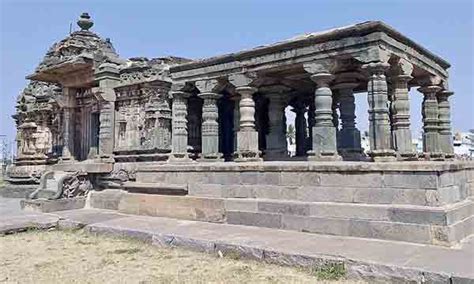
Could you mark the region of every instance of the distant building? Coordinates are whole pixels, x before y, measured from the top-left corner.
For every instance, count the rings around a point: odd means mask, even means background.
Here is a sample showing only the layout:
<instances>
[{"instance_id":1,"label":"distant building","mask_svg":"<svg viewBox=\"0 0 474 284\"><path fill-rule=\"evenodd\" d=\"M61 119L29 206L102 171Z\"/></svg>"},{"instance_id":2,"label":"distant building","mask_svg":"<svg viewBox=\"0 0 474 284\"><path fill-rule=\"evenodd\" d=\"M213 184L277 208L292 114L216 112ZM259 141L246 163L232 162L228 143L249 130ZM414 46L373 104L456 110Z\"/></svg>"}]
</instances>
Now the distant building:
<instances>
[{"instance_id":1,"label":"distant building","mask_svg":"<svg viewBox=\"0 0 474 284\"><path fill-rule=\"evenodd\" d=\"M470 131L472 132L456 132L453 138L454 154L460 157L466 157L473 158L474 156L474 134L472 130Z\"/></svg>"}]
</instances>

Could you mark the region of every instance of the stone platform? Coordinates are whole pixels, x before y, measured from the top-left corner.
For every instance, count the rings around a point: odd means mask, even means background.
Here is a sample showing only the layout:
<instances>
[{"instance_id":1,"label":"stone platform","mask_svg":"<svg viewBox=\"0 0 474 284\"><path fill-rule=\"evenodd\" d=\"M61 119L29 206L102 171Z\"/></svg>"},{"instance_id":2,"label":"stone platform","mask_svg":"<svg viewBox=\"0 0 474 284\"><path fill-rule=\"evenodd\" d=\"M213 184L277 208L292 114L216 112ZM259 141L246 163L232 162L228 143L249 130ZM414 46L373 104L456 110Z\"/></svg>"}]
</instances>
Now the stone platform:
<instances>
[{"instance_id":1,"label":"stone platform","mask_svg":"<svg viewBox=\"0 0 474 284\"><path fill-rule=\"evenodd\" d=\"M160 188L174 188L187 191L188 195L176 194L171 196L121 191L94 192L91 196L91 206L99 208L114 209L124 213L274 228L323 234L403 241L417 243L451 246L474 233L474 202L472 198L474 187L474 164L459 162L401 162L391 163L329 162L325 163L293 162L226 163L200 163L178 164L165 163L147 164L137 169L135 181L143 187L156 188L156 192L160 192Z\"/></svg>"}]
</instances>

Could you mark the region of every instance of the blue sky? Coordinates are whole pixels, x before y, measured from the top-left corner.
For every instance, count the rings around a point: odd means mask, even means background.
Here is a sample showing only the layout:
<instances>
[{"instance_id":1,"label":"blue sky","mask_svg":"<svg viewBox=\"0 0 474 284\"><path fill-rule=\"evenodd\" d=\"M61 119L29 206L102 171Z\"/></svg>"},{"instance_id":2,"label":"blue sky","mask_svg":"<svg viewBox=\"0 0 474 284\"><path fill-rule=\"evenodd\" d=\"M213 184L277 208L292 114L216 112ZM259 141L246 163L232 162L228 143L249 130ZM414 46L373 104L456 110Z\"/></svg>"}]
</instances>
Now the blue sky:
<instances>
[{"instance_id":1,"label":"blue sky","mask_svg":"<svg viewBox=\"0 0 474 284\"><path fill-rule=\"evenodd\" d=\"M70 22L74 25L81 12L88 11L96 24L92 30L104 37L109 37L120 55L125 58L137 56L157 57L171 55L193 58L201 58L253 47L289 38L299 34L323 30L369 20L382 20L451 63L450 74L450 87L456 94L451 98L453 129L465 131L474 127L473 24L473 0L414 0L310 1L289 0L285 1L268 0L214 1L207 0L195 1L104 1L73 0L69 1L11 0L0 0L0 94L2 99L0 106L0 134L6 134L13 140L15 131L13 121L10 117L14 112L15 99L26 83L25 76L31 73L53 43L68 35ZM417 134L421 129L421 95L415 90L411 90L412 131ZM366 98L362 94L356 97L358 105L357 111L359 128L364 131L367 127Z\"/></svg>"}]
</instances>

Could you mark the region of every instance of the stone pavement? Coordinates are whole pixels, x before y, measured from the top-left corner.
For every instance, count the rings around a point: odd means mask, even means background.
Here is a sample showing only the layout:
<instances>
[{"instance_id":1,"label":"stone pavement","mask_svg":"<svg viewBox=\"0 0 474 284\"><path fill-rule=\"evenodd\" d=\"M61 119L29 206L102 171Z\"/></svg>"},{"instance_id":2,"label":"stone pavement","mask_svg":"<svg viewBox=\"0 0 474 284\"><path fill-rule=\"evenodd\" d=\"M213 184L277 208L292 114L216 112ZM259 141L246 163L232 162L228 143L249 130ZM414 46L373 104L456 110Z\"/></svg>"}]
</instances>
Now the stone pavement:
<instances>
[{"instance_id":1,"label":"stone pavement","mask_svg":"<svg viewBox=\"0 0 474 284\"><path fill-rule=\"evenodd\" d=\"M237 254L244 258L256 259L285 265L310 266L331 262L343 262L349 279L358 279L397 282L413 281L417 283L474 283L474 238L468 239L457 247L450 248L391 241L371 240L367 239L322 235L265 228L181 220L157 217L126 215L112 211L93 209L82 209L49 213L22 213L18 211L0 215L0 233L23 230L30 227L48 228L52 227L67 228L82 228L90 233L124 236L138 238L160 246L178 246L190 249L225 255L229 253L233 255ZM15 208L14 201L7 199L0 199L0 208L6 208L6 203Z\"/></svg>"}]
</instances>

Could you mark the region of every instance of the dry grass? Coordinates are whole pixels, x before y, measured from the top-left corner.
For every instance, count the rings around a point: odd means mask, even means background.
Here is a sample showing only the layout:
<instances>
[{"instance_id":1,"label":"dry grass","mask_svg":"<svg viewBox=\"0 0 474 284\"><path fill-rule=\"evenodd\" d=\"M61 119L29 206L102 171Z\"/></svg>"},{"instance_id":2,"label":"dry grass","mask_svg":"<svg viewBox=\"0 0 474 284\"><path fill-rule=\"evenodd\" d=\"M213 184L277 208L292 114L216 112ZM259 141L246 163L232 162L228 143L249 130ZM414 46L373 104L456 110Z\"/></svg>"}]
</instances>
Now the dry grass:
<instances>
[{"instance_id":1,"label":"dry grass","mask_svg":"<svg viewBox=\"0 0 474 284\"><path fill-rule=\"evenodd\" d=\"M79 232L58 231L38 232L35 231L0 237L0 282L13 283L314 283L318 281L315 275L307 270L278 266L251 261L237 260L226 258L219 258L211 255L178 249L161 248L131 240L90 235Z\"/></svg>"}]
</instances>

